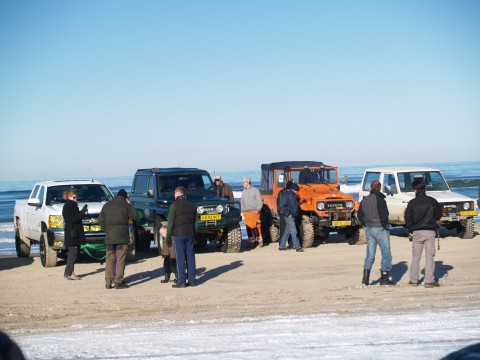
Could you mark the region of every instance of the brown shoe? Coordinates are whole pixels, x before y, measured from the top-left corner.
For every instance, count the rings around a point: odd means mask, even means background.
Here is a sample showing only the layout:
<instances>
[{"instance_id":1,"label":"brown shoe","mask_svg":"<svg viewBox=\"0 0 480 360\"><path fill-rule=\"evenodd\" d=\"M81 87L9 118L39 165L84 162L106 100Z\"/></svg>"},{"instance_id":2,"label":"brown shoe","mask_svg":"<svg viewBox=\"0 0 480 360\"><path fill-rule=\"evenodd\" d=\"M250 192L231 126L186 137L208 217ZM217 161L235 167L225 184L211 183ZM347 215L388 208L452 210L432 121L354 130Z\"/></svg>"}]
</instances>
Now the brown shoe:
<instances>
[{"instance_id":1,"label":"brown shoe","mask_svg":"<svg viewBox=\"0 0 480 360\"><path fill-rule=\"evenodd\" d=\"M66 278L69 280L78 280L82 279L75 274L76 273L72 273L72 274L68 276L66 274L65 277Z\"/></svg>"},{"instance_id":2,"label":"brown shoe","mask_svg":"<svg viewBox=\"0 0 480 360\"><path fill-rule=\"evenodd\" d=\"M258 247L262 248L263 246L264 248L264 244L263 241L260 240L258 243Z\"/></svg>"},{"instance_id":3,"label":"brown shoe","mask_svg":"<svg viewBox=\"0 0 480 360\"><path fill-rule=\"evenodd\" d=\"M435 282L431 283L425 283L424 286L426 288L431 288L438 287L440 286L438 282Z\"/></svg>"},{"instance_id":4,"label":"brown shoe","mask_svg":"<svg viewBox=\"0 0 480 360\"><path fill-rule=\"evenodd\" d=\"M408 284L411 286L417 287L418 286L418 282L409 281Z\"/></svg>"}]
</instances>

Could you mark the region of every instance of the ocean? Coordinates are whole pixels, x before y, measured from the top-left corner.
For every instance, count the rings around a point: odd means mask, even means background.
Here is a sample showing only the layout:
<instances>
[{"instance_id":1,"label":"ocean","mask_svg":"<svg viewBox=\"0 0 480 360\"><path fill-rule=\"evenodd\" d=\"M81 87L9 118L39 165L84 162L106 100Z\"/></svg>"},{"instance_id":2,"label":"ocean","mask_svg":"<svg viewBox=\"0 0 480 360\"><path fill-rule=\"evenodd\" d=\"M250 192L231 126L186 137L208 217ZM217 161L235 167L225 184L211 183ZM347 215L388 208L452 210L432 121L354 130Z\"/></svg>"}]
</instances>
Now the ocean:
<instances>
[{"instance_id":1,"label":"ocean","mask_svg":"<svg viewBox=\"0 0 480 360\"><path fill-rule=\"evenodd\" d=\"M15 236L13 222L13 211L16 200L27 199L36 180L26 181L0 181L0 255L15 255ZM451 186L452 190L477 200L480 183L480 161L473 162L433 163L402 164L416 166L426 166L439 169ZM352 195L357 199L364 170L367 168L392 165L378 164L380 165L339 167L340 180L346 176L348 180L346 184L341 184L341 191ZM251 177L253 186L259 187L261 174L259 170L222 172L222 180L233 188L235 198L240 199L242 189L241 180L245 177ZM115 195L122 188L130 192L133 174L129 176L109 177L101 177L94 179L104 182ZM34 245L31 250L33 254L38 254L38 245ZM480 224L480 218L476 217L475 222ZM212 179L215 173L210 172Z\"/></svg>"}]
</instances>

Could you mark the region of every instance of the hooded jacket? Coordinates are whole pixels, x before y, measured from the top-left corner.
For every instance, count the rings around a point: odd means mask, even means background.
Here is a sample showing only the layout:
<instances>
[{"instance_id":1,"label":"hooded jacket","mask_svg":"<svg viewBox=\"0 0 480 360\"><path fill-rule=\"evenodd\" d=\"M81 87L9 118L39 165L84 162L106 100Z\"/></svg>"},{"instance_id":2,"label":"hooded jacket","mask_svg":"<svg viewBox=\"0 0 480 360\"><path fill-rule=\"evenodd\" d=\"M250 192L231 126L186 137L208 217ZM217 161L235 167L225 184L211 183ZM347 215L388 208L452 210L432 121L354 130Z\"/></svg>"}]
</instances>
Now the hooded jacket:
<instances>
[{"instance_id":1,"label":"hooded jacket","mask_svg":"<svg viewBox=\"0 0 480 360\"><path fill-rule=\"evenodd\" d=\"M116 195L113 199L104 205L100 213L99 220L100 225L104 228L106 233L105 242L106 245L113 245L128 244L130 240L129 229L129 220L137 220L139 217L136 211L130 203L122 196Z\"/></svg>"},{"instance_id":2,"label":"hooded jacket","mask_svg":"<svg viewBox=\"0 0 480 360\"><path fill-rule=\"evenodd\" d=\"M406 225L410 233L417 230L434 230L438 227L436 222L442 217L442 207L435 198L427 196L425 192L417 192L415 198L409 201L407 206L405 215Z\"/></svg>"},{"instance_id":3,"label":"hooded jacket","mask_svg":"<svg viewBox=\"0 0 480 360\"><path fill-rule=\"evenodd\" d=\"M369 195L363 198L360 205L358 212L358 217L360 221L363 226L374 227L382 227L387 230L389 229L389 224L388 219L389 213L387 205L385 198L386 196L377 190L371 190Z\"/></svg>"}]
</instances>

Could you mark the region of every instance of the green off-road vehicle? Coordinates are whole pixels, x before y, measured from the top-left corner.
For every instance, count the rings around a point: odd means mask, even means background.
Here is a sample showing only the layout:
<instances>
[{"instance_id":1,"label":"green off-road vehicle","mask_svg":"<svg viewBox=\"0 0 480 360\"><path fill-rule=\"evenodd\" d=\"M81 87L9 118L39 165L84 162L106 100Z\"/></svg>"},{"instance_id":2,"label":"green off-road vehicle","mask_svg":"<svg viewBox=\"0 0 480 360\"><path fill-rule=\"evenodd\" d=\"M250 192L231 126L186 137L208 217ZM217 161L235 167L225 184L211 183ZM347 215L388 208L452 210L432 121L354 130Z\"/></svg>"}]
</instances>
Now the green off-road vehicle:
<instances>
[{"instance_id":1,"label":"green off-road vehicle","mask_svg":"<svg viewBox=\"0 0 480 360\"><path fill-rule=\"evenodd\" d=\"M196 247L204 247L208 242L220 245L223 252L231 253L240 251L242 237L240 224L241 218L240 205L236 203L229 203L228 199L222 198L217 196L216 188L208 172L197 168L152 168L137 170L133 180L130 197L130 201L139 214L139 218L133 225L133 235L137 251L148 251L152 240L157 245L160 253L163 243L163 239L160 233L160 228L167 223L169 206L174 200L174 191L177 186L184 186L187 190L187 198L196 204L199 220L198 230L195 240Z\"/></svg>"}]
</instances>

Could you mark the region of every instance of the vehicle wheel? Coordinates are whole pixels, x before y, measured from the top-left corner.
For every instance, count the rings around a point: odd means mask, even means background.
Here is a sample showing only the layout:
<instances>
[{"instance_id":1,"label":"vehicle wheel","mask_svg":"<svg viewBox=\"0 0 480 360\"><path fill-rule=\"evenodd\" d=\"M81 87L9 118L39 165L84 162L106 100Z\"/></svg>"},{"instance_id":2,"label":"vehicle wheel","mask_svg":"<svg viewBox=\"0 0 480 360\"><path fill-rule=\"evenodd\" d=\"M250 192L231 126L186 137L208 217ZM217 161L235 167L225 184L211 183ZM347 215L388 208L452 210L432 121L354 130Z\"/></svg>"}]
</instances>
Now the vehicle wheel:
<instances>
[{"instance_id":1,"label":"vehicle wheel","mask_svg":"<svg viewBox=\"0 0 480 360\"><path fill-rule=\"evenodd\" d=\"M270 239L272 243L278 242L279 240L279 229L276 225L272 224L269 229Z\"/></svg>"},{"instance_id":2,"label":"vehicle wheel","mask_svg":"<svg viewBox=\"0 0 480 360\"><path fill-rule=\"evenodd\" d=\"M21 226L20 222L18 222L15 229L15 240L16 252L18 257L29 257L30 255L31 244L29 239L24 235L22 229L21 231Z\"/></svg>"},{"instance_id":3,"label":"vehicle wheel","mask_svg":"<svg viewBox=\"0 0 480 360\"><path fill-rule=\"evenodd\" d=\"M361 245L366 244L365 228L360 226L356 226L352 229L348 229L345 234L346 239L349 245Z\"/></svg>"},{"instance_id":4,"label":"vehicle wheel","mask_svg":"<svg viewBox=\"0 0 480 360\"><path fill-rule=\"evenodd\" d=\"M316 234L315 234L318 239L322 241L327 240L329 236L329 231L328 227L318 227L316 230Z\"/></svg>"},{"instance_id":5,"label":"vehicle wheel","mask_svg":"<svg viewBox=\"0 0 480 360\"><path fill-rule=\"evenodd\" d=\"M57 252L48 245L47 234L43 232L40 238L40 255L41 263L43 267L55 267L57 264Z\"/></svg>"},{"instance_id":6,"label":"vehicle wheel","mask_svg":"<svg viewBox=\"0 0 480 360\"><path fill-rule=\"evenodd\" d=\"M136 252L147 252L150 250L151 242L150 234L148 232L147 233L143 227L138 227L135 223L133 226L134 237L135 239Z\"/></svg>"},{"instance_id":7,"label":"vehicle wheel","mask_svg":"<svg viewBox=\"0 0 480 360\"><path fill-rule=\"evenodd\" d=\"M240 252L242 236L241 232L241 228L239 224L238 224L231 226L228 228L224 238L224 242L221 248L222 252L227 253L236 253Z\"/></svg>"},{"instance_id":8,"label":"vehicle wheel","mask_svg":"<svg viewBox=\"0 0 480 360\"><path fill-rule=\"evenodd\" d=\"M302 241L302 245L304 248L308 248L312 247L314 240L314 235L315 233L313 224L308 216L302 216L302 222L300 228Z\"/></svg>"},{"instance_id":9,"label":"vehicle wheel","mask_svg":"<svg viewBox=\"0 0 480 360\"><path fill-rule=\"evenodd\" d=\"M472 239L474 236L474 218L469 218L465 220L460 222L458 227L457 228L457 233L460 238L465 239Z\"/></svg>"}]
</instances>

